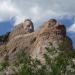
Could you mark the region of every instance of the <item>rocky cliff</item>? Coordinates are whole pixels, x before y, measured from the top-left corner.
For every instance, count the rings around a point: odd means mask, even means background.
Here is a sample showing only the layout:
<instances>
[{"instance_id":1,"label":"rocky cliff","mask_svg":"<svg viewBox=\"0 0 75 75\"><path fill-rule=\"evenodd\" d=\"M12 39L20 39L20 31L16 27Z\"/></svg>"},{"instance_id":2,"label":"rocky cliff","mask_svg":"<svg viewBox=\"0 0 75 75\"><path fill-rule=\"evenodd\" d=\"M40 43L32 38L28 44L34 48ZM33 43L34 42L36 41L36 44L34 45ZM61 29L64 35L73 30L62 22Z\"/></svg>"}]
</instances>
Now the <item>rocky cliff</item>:
<instances>
[{"instance_id":1,"label":"rocky cliff","mask_svg":"<svg viewBox=\"0 0 75 75\"><path fill-rule=\"evenodd\" d=\"M45 47L49 46L51 44L56 48L58 48L58 44L59 44L64 41L66 40L68 43L65 44L66 46L65 50L69 49L67 50L69 50L73 49L72 42L70 38L68 37L67 37L66 33L66 29L64 25L58 23L55 19L51 19L44 23L43 27L36 32L34 32L34 28L33 23L30 19L26 19L24 22L14 27L13 30L12 30L7 38L9 39L6 44L3 44L1 39L0 43L1 41L2 45L0 46L5 45L5 51L6 49L9 55L10 55L16 51L18 49L24 49L28 51L33 58L37 56L37 57L41 57L39 56L44 53L45 49Z\"/></svg>"},{"instance_id":2,"label":"rocky cliff","mask_svg":"<svg viewBox=\"0 0 75 75\"><path fill-rule=\"evenodd\" d=\"M44 64L45 59L44 61L43 55L46 51L46 47L50 47L51 49L52 45L55 49L59 50L60 48L60 51L65 50L72 50L73 48L71 39L66 35L66 29L64 25L59 23L54 19L51 19L44 23L42 28L37 31L34 31L34 28L33 23L30 19L26 19L24 22L14 27L12 31L11 31L7 37L8 39L8 40L5 44L3 41L3 44L1 39L0 42L1 42L0 49L0 61L7 59L8 59L8 60L10 64L16 62L16 57L15 59L16 54L19 50L23 49L34 59L36 58L40 60L42 64L43 62ZM64 49L63 47L59 48L59 44L60 45L63 44L65 45ZM63 42L66 41L66 43Z\"/></svg>"}]
</instances>

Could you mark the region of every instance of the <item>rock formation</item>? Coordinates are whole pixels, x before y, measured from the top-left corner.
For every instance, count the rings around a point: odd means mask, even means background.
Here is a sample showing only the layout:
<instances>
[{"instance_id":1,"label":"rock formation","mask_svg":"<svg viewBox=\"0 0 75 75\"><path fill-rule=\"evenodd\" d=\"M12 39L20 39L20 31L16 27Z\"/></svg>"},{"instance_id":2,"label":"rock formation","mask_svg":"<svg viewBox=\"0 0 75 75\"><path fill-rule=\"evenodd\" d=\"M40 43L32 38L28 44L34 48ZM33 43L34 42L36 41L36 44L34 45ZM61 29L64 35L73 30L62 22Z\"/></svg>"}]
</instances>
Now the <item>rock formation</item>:
<instances>
[{"instance_id":1,"label":"rock formation","mask_svg":"<svg viewBox=\"0 0 75 75\"><path fill-rule=\"evenodd\" d=\"M15 26L13 30L10 34L9 36L9 40L10 40L16 36L24 34L28 34L29 33L34 32L34 27L32 21L30 19L26 19L23 23L21 23L17 26Z\"/></svg>"},{"instance_id":2,"label":"rock formation","mask_svg":"<svg viewBox=\"0 0 75 75\"><path fill-rule=\"evenodd\" d=\"M59 49L59 45L65 41L66 39L66 43L64 43L65 47L64 49L60 48L60 50L72 50L73 48L72 44L72 40L66 35L66 29L64 25L59 23L54 19L51 19L44 23L43 27L37 31L35 32L34 33L34 28L33 23L30 19L26 19L24 22L14 27L12 31L8 34L7 39L8 39L7 43L5 43L3 44L1 39L0 43L1 41L0 50L0 61L1 61L8 57L9 63L13 63L16 62L16 54L19 50L24 49L28 54L29 52L29 54L33 59L37 58L42 62L40 63L44 63L45 59L44 61L43 55L46 51L46 47L52 47L52 46L56 48L58 51Z\"/></svg>"},{"instance_id":3,"label":"rock formation","mask_svg":"<svg viewBox=\"0 0 75 75\"><path fill-rule=\"evenodd\" d=\"M66 29L64 25L58 23L55 19L51 19L44 23L43 27L38 31L36 32L34 32L34 27L32 21L28 19L27 19L23 22L25 23L22 23L15 27L9 35L9 40L7 44L6 45L6 49L8 53L8 54L10 57L11 59L11 55L15 53L13 52L17 52L15 51L19 49L25 49L33 58L37 58L36 57L41 59L43 54L44 54L45 50L45 47L49 46L51 43L55 48L59 48L59 44L62 43L66 38L68 43L65 44L66 46L65 50L69 50L74 48L72 46L72 42L66 35Z\"/></svg>"}]
</instances>

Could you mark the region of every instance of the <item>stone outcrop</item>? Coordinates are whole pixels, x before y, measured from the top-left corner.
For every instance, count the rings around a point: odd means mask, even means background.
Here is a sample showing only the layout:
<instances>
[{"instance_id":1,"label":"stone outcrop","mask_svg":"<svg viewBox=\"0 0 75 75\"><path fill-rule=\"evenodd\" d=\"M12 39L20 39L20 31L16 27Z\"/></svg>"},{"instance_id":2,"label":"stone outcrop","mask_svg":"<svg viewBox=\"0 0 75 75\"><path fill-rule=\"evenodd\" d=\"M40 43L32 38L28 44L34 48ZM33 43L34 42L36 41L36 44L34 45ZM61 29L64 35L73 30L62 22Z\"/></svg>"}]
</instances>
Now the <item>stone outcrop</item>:
<instances>
[{"instance_id":1,"label":"stone outcrop","mask_svg":"<svg viewBox=\"0 0 75 75\"><path fill-rule=\"evenodd\" d=\"M15 53L13 52L16 52L16 50L24 49L33 57L31 58L35 58L37 57L38 59L42 59L42 56L45 52L45 47L50 46L51 43L57 50L59 48L59 44L62 43L66 38L68 43L64 44L66 45L65 50L69 50L73 49L72 43L71 39L66 36L66 29L64 25L58 23L55 19L51 19L44 23L43 27L40 29L39 30L39 31L34 32L34 29L32 21L28 19L27 19L23 22L25 23L22 23L15 27L9 35L9 40L7 44L6 45L6 49L7 47L8 54L10 57L11 60L11 56Z\"/></svg>"},{"instance_id":2,"label":"stone outcrop","mask_svg":"<svg viewBox=\"0 0 75 75\"><path fill-rule=\"evenodd\" d=\"M33 59L37 58L42 62L40 63L44 63L45 59L44 60L43 55L46 51L46 47L51 47L49 48L53 47L56 48L56 49L61 51L62 50L72 50L73 48L72 44L72 40L66 35L66 30L65 26L59 23L54 19L51 19L44 23L43 27L37 31L35 33L33 23L30 19L26 19L24 22L14 27L12 31L8 34L9 35L5 37L8 39L6 43L1 40L0 43L1 41L0 50L0 60L1 62L7 58L9 63L10 64L14 64L16 61L16 53L23 49L28 53L29 53L29 54ZM61 43L65 45L64 49L61 47L60 49L59 46Z\"/></svg>"},{"instance_id":3,"label":"stone outcrop","mask_svg":"<svg viewBox=\"0 0 75 75\"><path fill-rule=\"evenodd\" d=\"M10 40L15 37L19 35L27 34L33 32L34 32L34 27L32 21L30 19L26 19L23 23L20 23L17 27L16 25L12 31L9 36L9 40Z\"/></svg>"}]
</instances>

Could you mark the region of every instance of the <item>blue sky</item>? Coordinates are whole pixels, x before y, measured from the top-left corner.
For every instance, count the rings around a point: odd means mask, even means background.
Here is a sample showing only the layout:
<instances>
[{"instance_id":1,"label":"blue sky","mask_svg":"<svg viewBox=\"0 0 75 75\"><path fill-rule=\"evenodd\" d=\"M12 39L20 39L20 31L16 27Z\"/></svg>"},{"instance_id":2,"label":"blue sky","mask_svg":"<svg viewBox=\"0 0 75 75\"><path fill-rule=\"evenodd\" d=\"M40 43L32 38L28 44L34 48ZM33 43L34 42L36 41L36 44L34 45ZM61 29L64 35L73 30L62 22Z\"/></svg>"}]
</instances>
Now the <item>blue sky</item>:
<instances>
[{"instance_id":1,"label":"blue sky","mask_svg":"<svg viewBox=\"0 0 75 75\"><path fill-rule=\"evenodd\" d=\"M75 38L74 40L75 36L75 0L0 0L0 35L5 33L9 31L11 31L12 27L20 23L21 22L23 22L25 18L31 18L34 23L35 29L36 29L41 25L42 25L43 22L51 18L55 18L57 19L66 26L67 30L67 35L73 40L73 44L75 48Z\"/></svg>"},{"instance_id":2,"label":"blue sky","mask_svg":"<svg viewBox=\"0 0 75 75\"><path fill-rule=\"evenodd\" d=\"M12 29L15 22L14 16L13 18L9 19L10 20L5 20L0 22L0 35L7 33L5 32L10 32Z\"/></svg>"}]
</instances>

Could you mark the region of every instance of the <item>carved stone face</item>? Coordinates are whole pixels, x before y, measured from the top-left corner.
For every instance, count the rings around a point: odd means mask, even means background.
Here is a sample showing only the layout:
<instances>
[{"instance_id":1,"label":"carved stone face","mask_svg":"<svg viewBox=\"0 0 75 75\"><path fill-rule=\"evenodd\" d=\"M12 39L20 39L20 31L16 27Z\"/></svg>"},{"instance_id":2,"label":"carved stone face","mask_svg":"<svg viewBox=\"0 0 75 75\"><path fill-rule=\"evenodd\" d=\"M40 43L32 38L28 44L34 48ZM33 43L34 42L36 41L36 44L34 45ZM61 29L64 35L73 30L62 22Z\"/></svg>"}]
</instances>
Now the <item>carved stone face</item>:
<instances>
[{"instance_id":1,"label":"carved stone face","mask_svg":"<svg viewBox=\"0 0 75 75\"><path fill-rule=\"evenodd\" d=\"M24 29L26 32L30 32L30 33L34 31L33 23L31 21L27 20L26 20L23 25Z\"/></svg>"}]
</instances>

